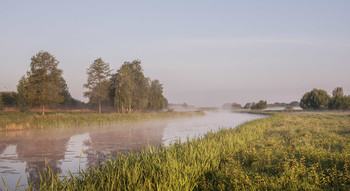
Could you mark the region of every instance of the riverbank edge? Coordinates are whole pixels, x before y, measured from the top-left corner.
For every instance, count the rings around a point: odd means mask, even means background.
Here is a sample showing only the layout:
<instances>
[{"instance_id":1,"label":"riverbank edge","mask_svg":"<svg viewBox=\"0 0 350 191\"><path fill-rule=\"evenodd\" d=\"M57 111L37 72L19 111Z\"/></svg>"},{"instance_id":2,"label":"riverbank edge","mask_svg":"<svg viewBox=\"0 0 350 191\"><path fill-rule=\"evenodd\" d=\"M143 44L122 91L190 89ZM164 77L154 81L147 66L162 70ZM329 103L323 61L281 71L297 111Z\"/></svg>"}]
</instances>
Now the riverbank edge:
<instances>
[{"instance_id":1,"label":"riverbank edge","mask_svg":"<svg viewBox=\"0 0 350 191\"><path fill-rule=\"evenodd\" d=\"M176 118L188 117L201 116L206 114L200 111L188 112L157 112L133 113L129 114L121 113L102 113L102 114L87 112L56 112L48 113L43 116L41 114L32 112L23 113L10 111L11 112L0 112L0 131L6 131L27 129L50 128L56 127L63 128L68 128L78 126L106 125L108 124L121 123L135 122L153 120L171 119Z\"/></svg>"},{"instance_id":2,"label":"riverbank edge","mask_svg":"<svg viewBox=\"0 0 350 191\"><path fill-rule=\"evenodd\" d=\"M349 138L344 139L341 134L332 141L328 140L328 136L335 136L332 131L342 129L350 132L349 114L323 113L321 117L318 113L292 113L276 113L270 117L247 122L233 129L224 129L216 133L209 132L202 139L190 140L185 143L176 142L168 147L162 146L144 151L138 154L121 155L102 164L97 168L89 168L81 172L76 176L72 174L62 180L49 169L43 176L44 177L37 187L41 189L68 190L166 190L221 190L250 189L254 190L309 189L345 189L350 188L350 158L348 145ZM306 135L310 138L306 142L312 146L297 143L304 140ZM323 130L321 124L326 126Z\"/></svg>"}]
</instances>

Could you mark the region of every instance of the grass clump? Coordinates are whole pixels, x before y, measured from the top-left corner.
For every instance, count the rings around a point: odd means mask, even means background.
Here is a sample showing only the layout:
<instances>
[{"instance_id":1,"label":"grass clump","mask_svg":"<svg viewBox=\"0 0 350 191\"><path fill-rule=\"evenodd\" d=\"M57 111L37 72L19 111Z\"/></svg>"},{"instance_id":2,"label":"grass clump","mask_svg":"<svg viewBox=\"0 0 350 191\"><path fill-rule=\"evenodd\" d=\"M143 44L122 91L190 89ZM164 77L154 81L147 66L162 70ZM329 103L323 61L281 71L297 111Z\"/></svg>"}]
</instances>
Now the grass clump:
<instances>
[{"instance_id":1,"label":"grass clump","mask_svg":"<svg viewBox=\"0 0 350 191\"><path fill-rule=\"evenodd\" d=\"M49 169L39 183L30 185L30 189L35 187L41 190L350 190L350 114L332 113L280 113L267 118L248 122L234 129L222 130L216 133L209 133L201 139L191 140L183 144L177 142L167 147L151 148L136 154L120 155L107 161L96 168L92 167L80 172L77 176L72 175L61 179Z\"/></svg>"},{"instance_id":2,"label":"grass clump","mask_svg":"<svg viewBox=\"0 0 350 191\"><path fill-rule=\"evenodd\" d=\"M115 123L132 122L148 120L159 119L168 119L176 117L188 117L200 115L204 115L204 112L161 112L139 113L126 114L118 113L105 113L101 114L89 112L49 112L44 116L38 113L30 112L25 113L17 112L0 112L0 130L15 130L29 128L39 128L62 127L87 126L94 125L101 125Z\"/></svg>"}]
</instances>

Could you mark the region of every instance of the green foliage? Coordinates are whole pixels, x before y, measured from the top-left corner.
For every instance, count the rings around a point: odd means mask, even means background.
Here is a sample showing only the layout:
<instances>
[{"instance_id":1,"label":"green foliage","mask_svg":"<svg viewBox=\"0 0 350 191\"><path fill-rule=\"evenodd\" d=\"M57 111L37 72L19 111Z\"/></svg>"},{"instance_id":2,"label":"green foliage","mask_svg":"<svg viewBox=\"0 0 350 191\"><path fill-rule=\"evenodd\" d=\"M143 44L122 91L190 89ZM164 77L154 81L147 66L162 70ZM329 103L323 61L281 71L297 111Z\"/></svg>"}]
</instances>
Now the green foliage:
<instances>
[{"instance_id":1,"label":"green foliage","mask_svg":"<svg viewBox=\"0 0 350 191\"><path fill-rule=\"evenodd\" d=\"M133 110L141 110L145 108L147 108L148 101L149 85L149 80L144 76L142 66L141 68L141 63L139 60L135 60L130 63L134 85L134 90L132 96L132 106Z\"/></svg>"},{"instance_id":2,"label":"green foliage","mask_svg":"<svg viewBox=\"0 0 350 191\"><path fill-rule=\"evenodd\" d=\"M17 97L17 93L13 92L2 92L2 101L4 106L9 107L13 107L17 105L16 103Z\"/></svg>"},{"instance_id":3,"label":"green foliage","mask_svg":"<svg viewBox=\"0 0 350 191\"><path fill-rule=\"evenodd\" d=\"M27 78L24 76L22 76L17 86L17 104L21 112L26 111L29 109L30 103L29 105L28 92L28 78Z\"/></svg>"},{"instance_id":4,"label":"green foliage","mask_svg":"<svg viewBox=\"0 0 350 191\"><path fill-rule=\"evenodd\" d=\"M316 88L311 91L304 94L300 102L300 104L301 108L306 109L313 109L318 110L327 109L328 105L329 102L331 98L330 97L326 91L321 89L316 89Z\"/></svg>"},{"instance_id":5,"label":"green foliage","mask_svg":"<svg viewBox=\"0 0 350 191\"><path fill-rule=\"evenodd\" d=\"M40 106L42 109L42 114L45 115L45 106L54 106L60 103L64 100L63 96L59 94L66 88L62 75L63 71L57 68L59 62L57 61L55 57L47 52L41 51L31 58L30 71L27 72L28 80L26 91L28 96L29 103L33 106Z\"/></svg>"},{"instance_id":6,"label":"green foliage","mask_svg":"<svg viewBox=\"0 0 350 191\"><path fill-rule=\"evenodd\" d=\"M259 102L255 104L255 103L252 104L251 109L254 110L259 109L263 109L267 108L267 104L266 100L260 100Z\"/></svg>"},{"instance_id":7,"label":"green foliage","mask_svg":"<svg viewBox=\"0 0 350 191\"><path fill-rule=\"evenodd\" d=\"M48 169L37 186L38 190L350 190L350 134L350 119L347 114L319 113L291 113L287 114L278 114L271 117L246 123L234 129L222 130L216 133L208 133L203 139L191 140L183 144L177 142L167 147L161 146L157 148L151 148L140 153L117 156L107 161L96 168L92 167L77 174L71 174L67 177L60 177ZM31 189L34 185L30 184Z\"/></svg>"},{"instance_id":8,"label":"green foliage","mask_svg":"<svg viewBox=\"0 0 350 191\"><path fill-rule=\"evenodd\" d=\"M105 63L101 58L97 58L90 66L87 70L88 79L86 84L84 84L84 88L88 89L88 91L84 92L84 97L86 97L90 99L89 103L92 104L98 104L99 106L99 113L101 113L101 102L107 99L108 97L109 78L111 75L111 71L108 63Z\"/></svg>"},{"instance_id":9,"label":"green foliage","mask_svg":"<svg viewBox=\"0 0 350 191\"><path fill-rule=\"evenodd\" d=\"M134 87L135 86L133 81L132 72L130 65L130 63L124 63L117 72L117 73L113 75L111 79L112 93L115 107L117 108L118 112L123 112L128 111L130 114L131 110L132 98Z\"/></svg>"},{"instance_id":10,"label":"green foliage","mask_svg":"<svg viewBox=\"0 0 350 191\"><path fill-rule=\"evenodd\" d=\"M109 96L114 100L114 105L118 112L126 112L130 113L134 111L138 111L147 109L154 110L159 110L163 108L167 105L167 101L163 95L163 89L162 84L160 84L158 80L151 81L144 76L140 60L135 60L131 62L126 62L118 69L117 73L113 74L110 82L111 83Z\"/></svg>"},{"instance_id":11,"label":"green foliage","mask_svg":"<svg viewBox=\"0 0 350 191\"><path fill-rule=\"evenodd\" d=\"M349 96L345 96L343 92L343 88L342 87L338 87L334 89L332 98L330 99L329 104L329 109L338 110L349 110L350 108L350 98Z\"/></svg>"},{"instance_id":12,"label":"green foliage","mask_svg":"<svg viewBox=\"0 0 350 191\"><path fill-rule=\"evenodd\" d=\"M160 84L158 80L155 80L151 82L151 84L149 94L149 101L148 108L151 110L160 110L164 108L164 106L166 103L164 99L165 99L163 95L163 89L162 84Z\"/></svg>"}]
</instances>

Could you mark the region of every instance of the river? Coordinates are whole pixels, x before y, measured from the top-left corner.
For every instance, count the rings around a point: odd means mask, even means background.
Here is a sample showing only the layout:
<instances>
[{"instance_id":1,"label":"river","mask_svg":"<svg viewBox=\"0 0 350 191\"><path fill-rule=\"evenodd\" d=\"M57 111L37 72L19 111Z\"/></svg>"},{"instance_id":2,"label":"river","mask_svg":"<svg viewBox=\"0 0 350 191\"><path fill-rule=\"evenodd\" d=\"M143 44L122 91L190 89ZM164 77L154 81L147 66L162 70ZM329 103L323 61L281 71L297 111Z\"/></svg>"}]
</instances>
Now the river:
<instances>
[{"instance_id":1,"label":"river","mask_svg":"<svg viewBox=\"0 0 350 191\"><path fill-rule=\"evenodd\" d=\"M233 128L244 122L264 117L266 116L243 113L235 113L228 110L219 110L217 111L207 111L205 116L201 116L170 120L162 120L132 123L87 127L65 128L35 129L30 129L18 131L10 131L0 132L0 176L4 179L10 191L14 189L20 177L21 177L20 185L25 185L28 181L38 181L39 177L38 170L43 171L45 168L45 163L49 164L55 173L59 173L63 175L68 171L77 173L79 170L84 169L92 165L96 166L102 161L118 153L138 152L149 145L154 146L158 146L162 144L167 145L174 141L180 140L183 142L190 138L190 139L202 136L209 131L216 131L220 128ZM4 190L5 186L1 183L0 189Z\"/></svg>"}]
</instances>

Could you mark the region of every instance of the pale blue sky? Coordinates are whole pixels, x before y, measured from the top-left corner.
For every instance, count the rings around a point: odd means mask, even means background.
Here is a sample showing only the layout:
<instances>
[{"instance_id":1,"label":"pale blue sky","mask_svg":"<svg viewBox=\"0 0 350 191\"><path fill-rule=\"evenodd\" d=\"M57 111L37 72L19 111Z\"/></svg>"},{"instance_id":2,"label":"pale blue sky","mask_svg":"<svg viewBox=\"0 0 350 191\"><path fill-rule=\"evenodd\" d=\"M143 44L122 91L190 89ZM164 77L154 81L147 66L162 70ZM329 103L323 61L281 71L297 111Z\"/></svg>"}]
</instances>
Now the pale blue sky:
<instances>
[{"instance_id":1,"label":"pale blue sky","mask_svg":"<svg viewBox=\"0 0 350 191\"><path fill-rule=\"evenodd\" d=\"M140 59L146 76L160 80L164 87L164 94L171 103L185 103L202 106L218 106L228 102L237 102L243 104L264 99L270 102L288 102L301 99L302 94L314 88L326 89L330 94L335 87L342 86L346 94L350 94L350 1L344 0L325 1L319 0L282 1L278 0L254 1L151 1L13 1L1 0L0 5L0 90L15 90L19 79L29 68L30 58L41 50L50 51L60 62L59 66L63 71L72 96L82 100L83 85L86 81L86 68L98 57L109 63L113 69L117 69L125 61Z\"/></svg>"}]
</instances>

